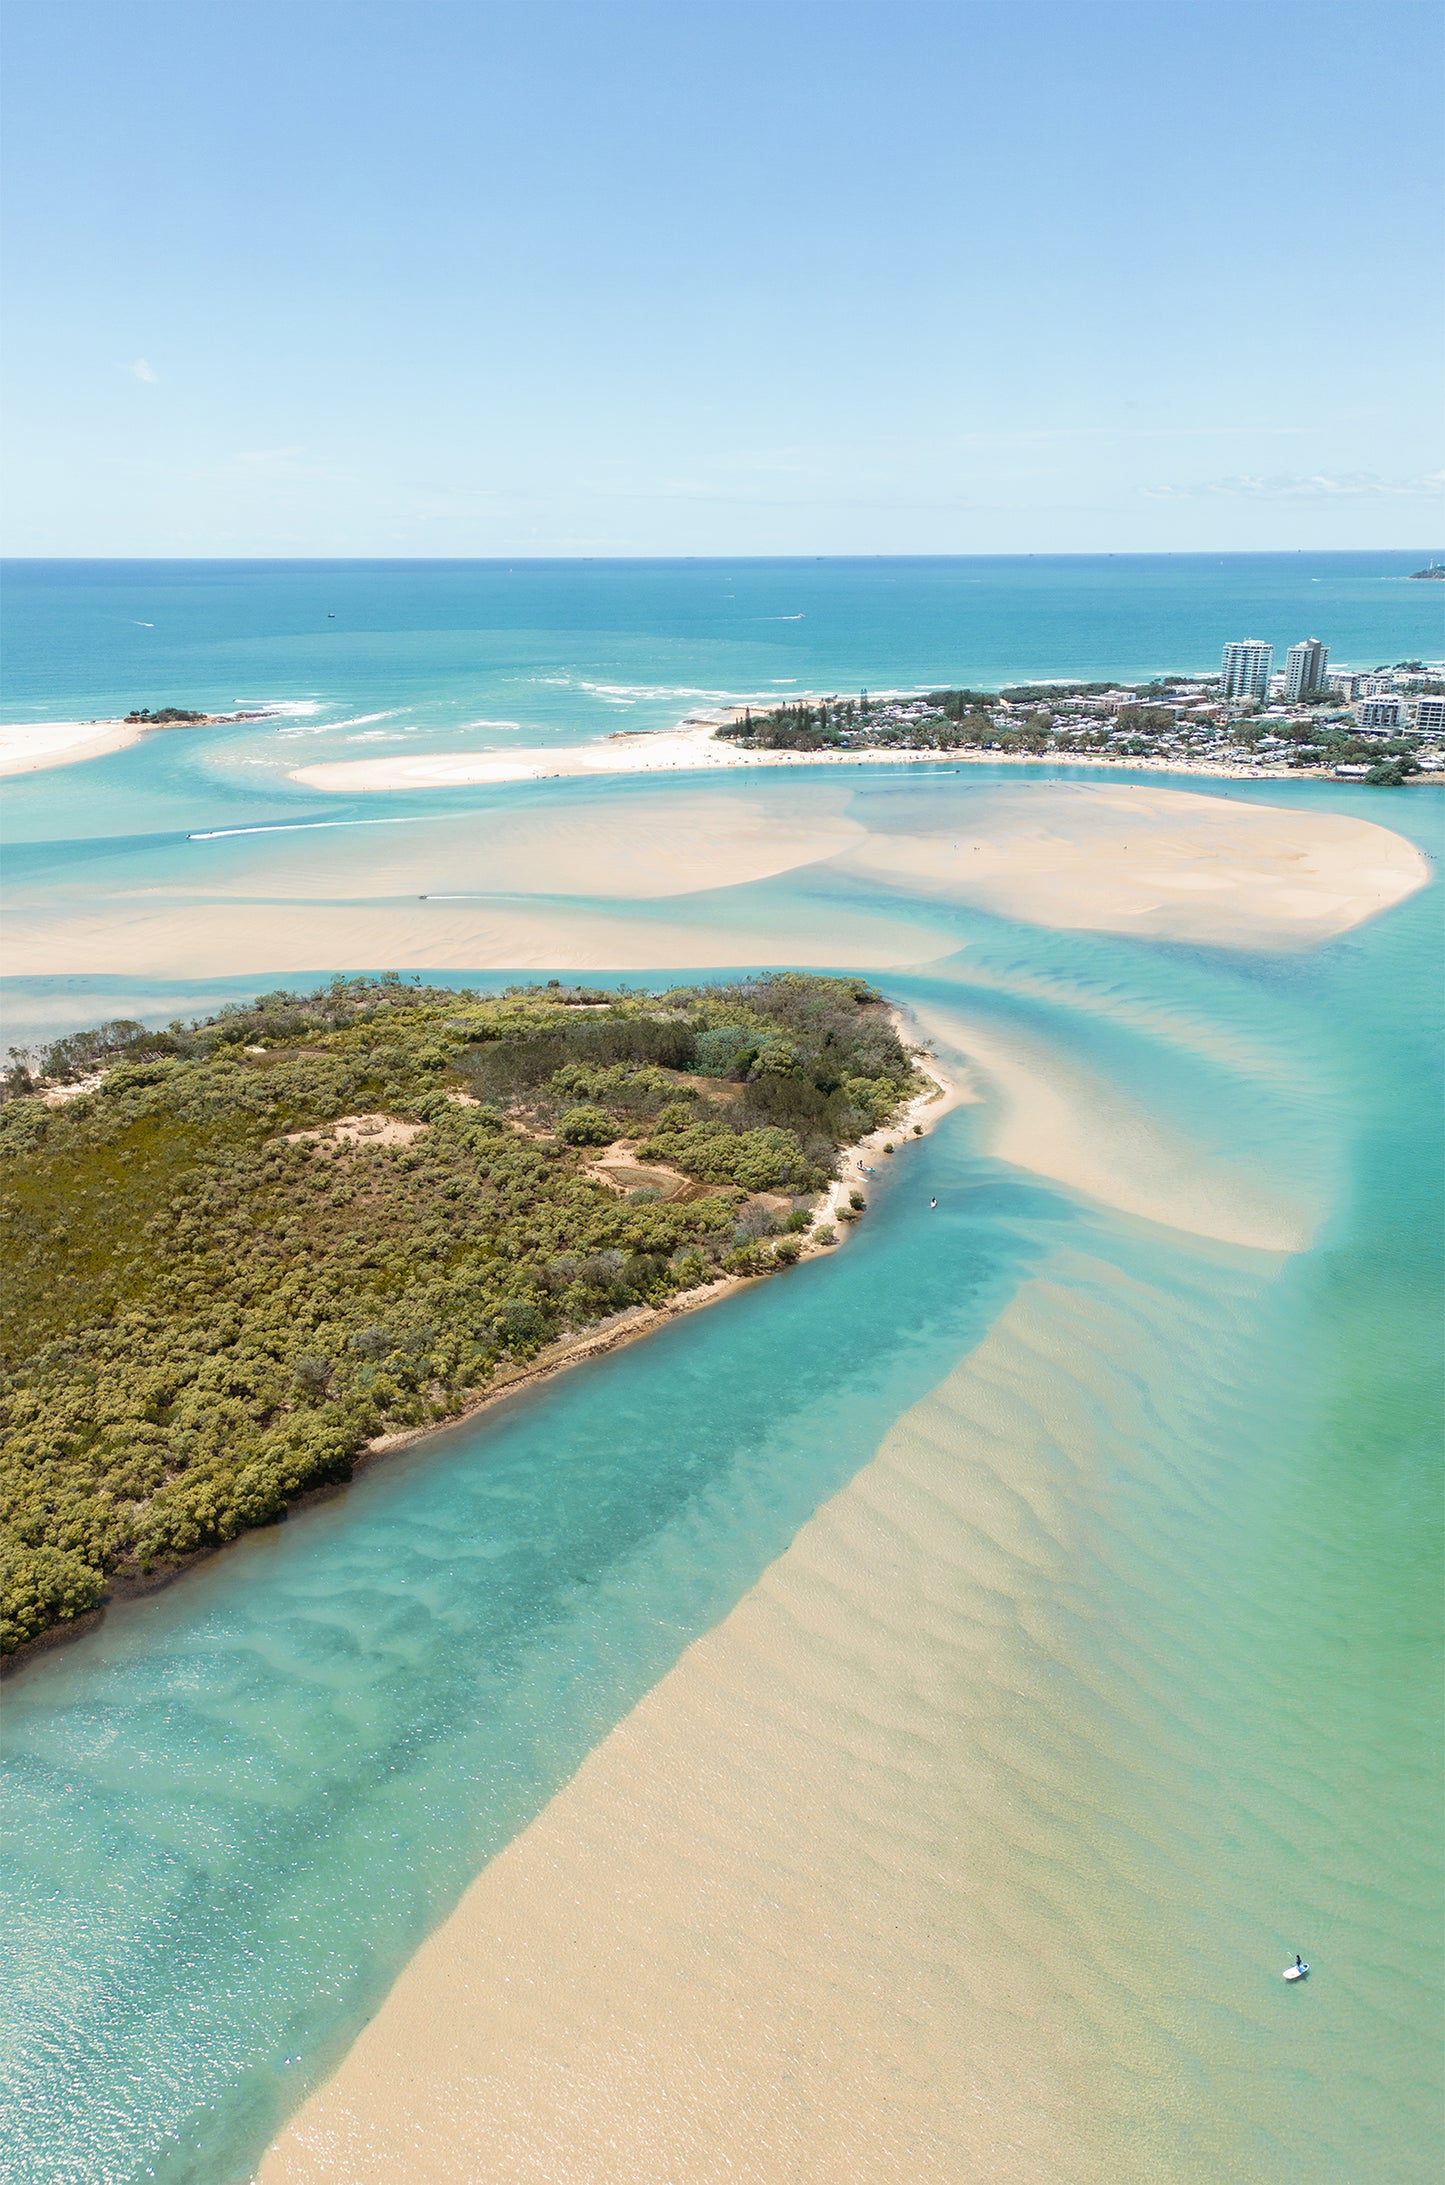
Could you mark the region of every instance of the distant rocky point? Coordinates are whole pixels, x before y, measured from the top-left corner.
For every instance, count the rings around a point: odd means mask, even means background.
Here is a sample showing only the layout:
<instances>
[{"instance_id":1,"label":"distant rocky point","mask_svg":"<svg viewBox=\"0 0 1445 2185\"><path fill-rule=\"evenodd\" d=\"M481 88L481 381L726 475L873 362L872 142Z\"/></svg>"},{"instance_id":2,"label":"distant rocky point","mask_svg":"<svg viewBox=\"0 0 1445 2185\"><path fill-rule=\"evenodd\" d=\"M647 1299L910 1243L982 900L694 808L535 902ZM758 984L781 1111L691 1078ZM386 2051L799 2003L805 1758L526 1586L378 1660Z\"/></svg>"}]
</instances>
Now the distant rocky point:
<instances>
[{"instance_id":1,"label":"distant rocky point","mask_svg":"<svg viewBox=\"0 0 1445 2185\"><path fill-rule=\"evenodd\" d=\"M1411 573L1412 580L1430 580L1445 581L1445 565L1438 565L1432 562L1425 568Z\"/></svg>"},{"instance_id":2,"label":"distant rocky point","mask_svg":"<svg viewBox=\"0 0 1445 2185\"><path fill-rule=\"evenodd\" d=\"M124 717L126 725L173 727L203 725L222 725L270 717L265 710L257 710L229 715L213 715L200 711L171 707L154 710L147 708L135 709Z\"/></svg>"}]
</instances>

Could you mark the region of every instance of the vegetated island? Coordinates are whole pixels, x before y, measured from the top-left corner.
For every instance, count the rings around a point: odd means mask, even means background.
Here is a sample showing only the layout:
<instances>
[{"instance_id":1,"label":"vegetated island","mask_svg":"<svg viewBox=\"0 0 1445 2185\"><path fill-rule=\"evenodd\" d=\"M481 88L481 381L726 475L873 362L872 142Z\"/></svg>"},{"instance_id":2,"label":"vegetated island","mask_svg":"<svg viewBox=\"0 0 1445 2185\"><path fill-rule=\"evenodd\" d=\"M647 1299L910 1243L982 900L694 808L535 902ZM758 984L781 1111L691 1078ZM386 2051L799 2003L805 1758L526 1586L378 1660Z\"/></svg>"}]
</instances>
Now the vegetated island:
<instances>
[{"instance_id":1,"label":"vegetated island","mask_svg":"<svg viewBox=\"0 0 1445 2185\"><path fill-rule=\"evenodd\" d=\"M154 711L149 708L136 708L122 718L124 727L159 728L209 725L231 725L276 717L273 709L256 709L228 714L212 714L201 711L174 707L166 707Z\"/></svg>"},{"instance_id":2,"label":"vegetated island","mask_svg":"<svg viewBox=\"0 0 1445 2185\"><path fill-rule=\"evenodd\" d=\"M2 1648L8 1652L252 1528L278 1518L298 1495L347 1478L361 1453L465 1412L521 1380L621 1338L730 1281L771 1273L836 1240L829 1214L856 1220L865 1200L836 1182L840 1151L940 1090L917 1066L884 999L860 980L777 973L736 985L620 993L545 985L492 996L407 984L395 975L338 980L306 996L282 990L158 1034L126 1021L57 1041L32 1065L13 1051L0 1123L5 1190L0 1516L6 1543Z\"/></svg>"},{"instance_id":3,"label":"vegetated island","mask_svg":"<svg viewBox=\"0 0 1445 2185\"><path fill-rule=\"evenodd\" d=\"M1445 564L1437 564L1432 562L1424 568L1411 573L1411 580L1430 580L1445 581Z\"/></svg>"}]
</instances>

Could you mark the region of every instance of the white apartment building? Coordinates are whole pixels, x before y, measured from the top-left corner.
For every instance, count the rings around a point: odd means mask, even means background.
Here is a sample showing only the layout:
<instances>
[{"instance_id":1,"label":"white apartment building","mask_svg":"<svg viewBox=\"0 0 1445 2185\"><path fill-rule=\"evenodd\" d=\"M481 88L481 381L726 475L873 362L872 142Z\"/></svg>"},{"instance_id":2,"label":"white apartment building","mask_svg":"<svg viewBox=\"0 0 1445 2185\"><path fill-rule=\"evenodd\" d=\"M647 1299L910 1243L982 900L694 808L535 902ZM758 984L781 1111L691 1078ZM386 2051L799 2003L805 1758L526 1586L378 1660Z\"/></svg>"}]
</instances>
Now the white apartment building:
<instances>
[{"instance_id":1,"label":"white apartment building","mask_svg":"<svg viewBox=\"0 0 1445 2185\"><path fill-rule=\"evenodd\" d=\"M1261 641L1231 641L1223 647L1221 673L1221 695L1226 701L1263 700L1269 696L1273 667L1273 645Z\"/></svg>"},{"instance_id":2,"label":"white apartment building","mask_svg":"<svg viewBox=\"0 0 1445 2185\"><path fill-rule=\"evenodd\" d=\"M1326 689L1329 649L1317 638L1308 638L1289 648L1286 658L1285 693L1287 701L1293 702Z\"/></svg>"},{"instance_id":3,"label":"white apartment building","mask_svg":"<svg viewBox=\"0 0 1445 2185\"><path fill-rule=\"evenodd\" d=\"M1370 696L1361 701L1357 710L1358 725L1363 729L1386 730L1399 729L1403 720L1403 702L1397 694L1390 693Z\"/></svg>"},{"instance_id":4,"label":"white apartment building","mask_svg":"<svg viewBox=\"0 0 1445 2185\"><path fill-rule=\"evenodd\" d=\"M1432 695L1420 697L1416 702L1414 725L1419 733L1445 732L1445 696Z\"/></svg>"},{"instance_id":5,"label":"white apartment building","mask_svg":"<svg viewBox=\"0 0 1445 2185\"><path fill-rule=\"evenodd\" d=\"M1327 678L1329 687L1336 690L1346 699L1352 702L1360 696L1367 680L1364 674L1356 671L1344 670L1330 670Z\"/></svg>"}]
</instances>

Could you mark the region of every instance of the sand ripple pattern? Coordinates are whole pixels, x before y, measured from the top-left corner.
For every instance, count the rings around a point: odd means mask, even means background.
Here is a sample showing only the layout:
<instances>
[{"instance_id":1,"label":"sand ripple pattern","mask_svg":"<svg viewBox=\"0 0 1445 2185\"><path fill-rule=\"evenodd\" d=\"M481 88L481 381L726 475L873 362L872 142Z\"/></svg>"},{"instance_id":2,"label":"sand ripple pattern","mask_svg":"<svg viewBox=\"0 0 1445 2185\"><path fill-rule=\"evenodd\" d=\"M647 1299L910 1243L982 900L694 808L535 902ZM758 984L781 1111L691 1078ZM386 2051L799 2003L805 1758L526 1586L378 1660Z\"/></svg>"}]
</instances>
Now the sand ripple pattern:
<instances>
[{"instance_id":1,"label":"sand ripple pattern","mask_svg":"<svg viewBox=\"0 0 1445 2185\"><path fill-rule=\"evenodd\" d=\"M1374 2102L1416 2106L1429 2145L1429 2059L1404 2038L1378 1960L1380 1922L1408 1985L1407 1935L1428 1904L1428 1840L1406 1848L1419 1893L1362 1902L1371 1857L1309 1755L1311 1698L1293 1683L1290 1614L1248 1572L1249 1482L1260 1425L1244 1395L1270 1315L1262 1279L1223 1254L1184 1289L1073 1251L1024 1289L971 1358L896 1424L870 1465L817 1513L736 1610L690 1650L475 1885L414 1961L334 2079L304 2108L262 2165L264 2185L467 2179L577 2185L906 2185L980 2178L1052 2185L1303 2175L1384 2180L1364 2159ZM1330 1946L1334 1999L1284 1989L1277 1968L1297 1932ZM1304 1506L1286 1528L1312 1577L1340 1544L1314 1541ZM1261 1855L1299 1875L1297 1892L1254 1886ZM1260 1650L1276 1662L1267 1725L1256 1717Z\"/></svg>"}]
</instances>

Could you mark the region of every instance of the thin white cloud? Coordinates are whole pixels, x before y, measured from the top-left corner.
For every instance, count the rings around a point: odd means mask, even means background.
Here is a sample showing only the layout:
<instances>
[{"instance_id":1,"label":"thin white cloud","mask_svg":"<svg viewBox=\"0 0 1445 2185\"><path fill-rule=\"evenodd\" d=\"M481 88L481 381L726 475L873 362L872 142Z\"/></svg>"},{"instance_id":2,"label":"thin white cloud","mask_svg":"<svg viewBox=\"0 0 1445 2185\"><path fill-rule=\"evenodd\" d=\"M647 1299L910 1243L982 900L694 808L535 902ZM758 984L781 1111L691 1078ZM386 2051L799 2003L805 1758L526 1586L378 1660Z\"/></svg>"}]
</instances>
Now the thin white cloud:
<instances>
[{"instance_id":1,"label":"thin white cloud","mask_svg":"<svg viewBox=\"0 0 1445 2185\"><path fill-rule=\"evenodd\" d=\"M1189 484L1165 484L1140 488L1145 497L1158 500L1192 500L1208 498L1243 500L1326 500L1437 499L1445 485L1445 469L1404 479L1387 479L1370 472L1245 475Z\"/></svg>"},{"instance_id":2,"label":"thin white cloud","mask_svg":"<svg viewBox=\"0 0 1445 2185\"><path fill-rule=\"evenodd\" d=\"M138 356L128 368L132 376L138 381L148 384L158 384L158 376L146 358Z\"/></svg>"}]
</instances>

